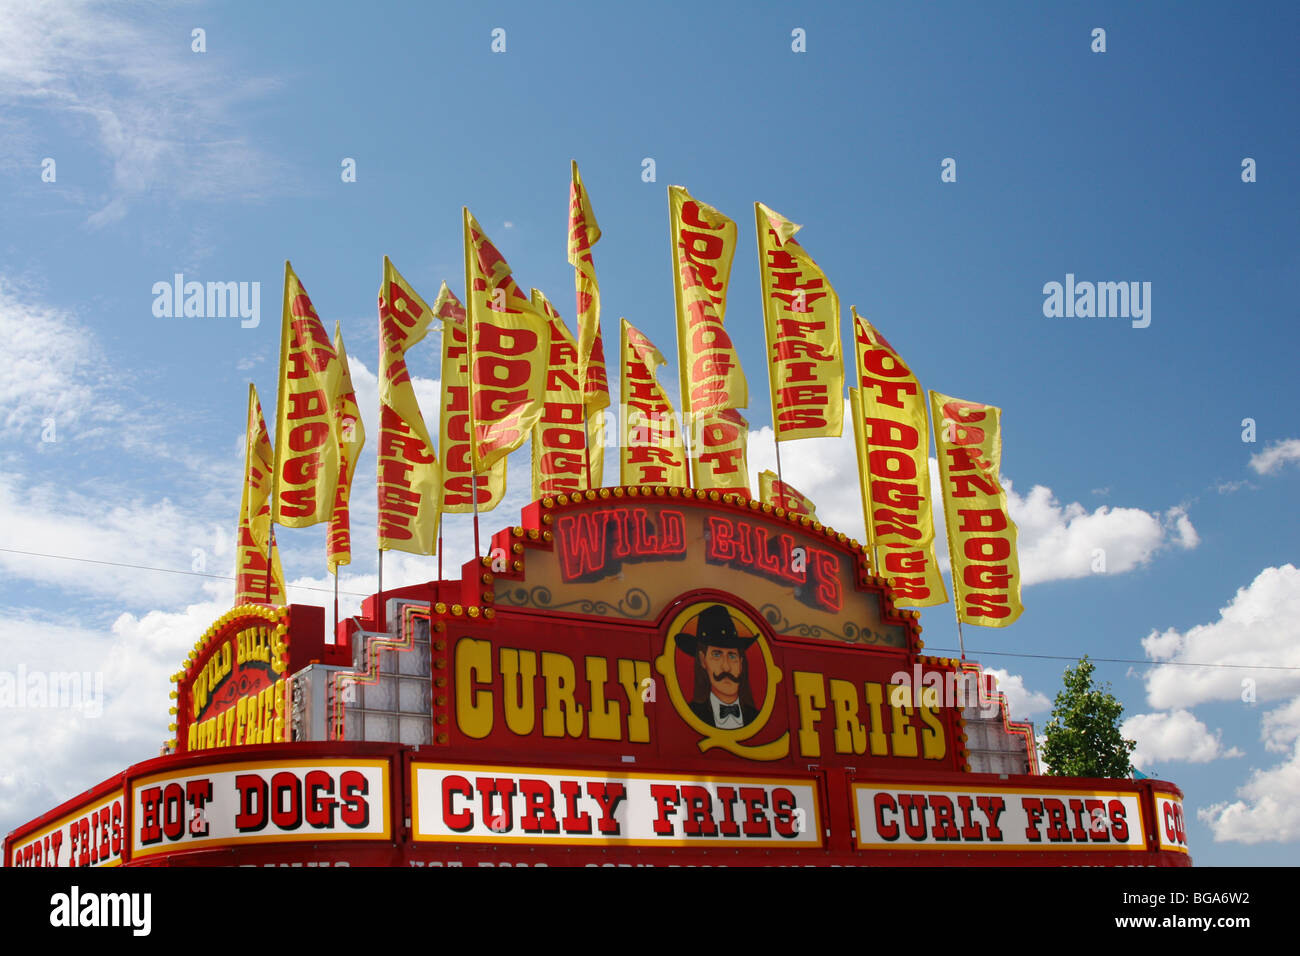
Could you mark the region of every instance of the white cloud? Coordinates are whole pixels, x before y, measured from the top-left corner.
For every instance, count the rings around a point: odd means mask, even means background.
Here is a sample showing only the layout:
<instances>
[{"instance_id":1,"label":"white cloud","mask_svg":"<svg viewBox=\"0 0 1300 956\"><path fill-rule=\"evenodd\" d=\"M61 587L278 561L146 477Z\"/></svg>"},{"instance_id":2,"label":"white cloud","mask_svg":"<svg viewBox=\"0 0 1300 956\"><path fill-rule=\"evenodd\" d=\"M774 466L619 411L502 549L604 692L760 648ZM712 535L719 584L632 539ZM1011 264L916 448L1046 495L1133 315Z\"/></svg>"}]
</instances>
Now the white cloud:
<instances>
[{"instance_id":1,"label":"white cloud","mask_svg":"<svg viewBox=\"0 0 1300 956\"><path fill-rule=\"evenodd\" d=\"M1222 744L1220 730L1213 733L1189 711L1180 709L1169 713L1136 714L1125 720L1119 729L1125 738L1136 741L1137 746L1130 759L1136 767L1150 767L1153 762L1170 760L1203 763L1222 758L1240 757L1244 753L1235 747L1225 749Z\"/></svg>"},{"instance_id":2,"label":"white cloud","mask_svg":"<svg viewBox=\"0 0 1300 956\"><path fill-rule=\"evenodd\" d=\"M1006 696L1011 718L1017 720L1026 719L1035 715L1049 712L1053 702L1043 693L1026 689L1022 675L1013 675L1002 669L985 667L984 672L995 676L998 681L998 689Z\"/></svg>"},{"instance_id":3,"label":"white cloud","mask_svg":"<svg viewBox=\"0 0 1300 956\"><path fill-rule=\"evenodd\" d=\"M1193 549L1199 545L1201 539L1187 516L1184 507L1178 506L1168 510L1165 515L1166 527L1172 526L1169 534L1181 548L1188 550Z\"/></svg>"},{"instance_id":4,"label":"white cloud","mask_svg":"<svg viewBox=\"0 0 1300 956\"><path fill-rule=\"evenodd\" d=\"M1057 580L1127 572L1148 564L1158 552L1175 544L1187 550L1200 542L1194 528L1182 508L1172 508L1164 515L1139 509L1103 506L1091 511L1078 502L1062 506L1049 488L1036 484L1026 496L1015 492L1012 481L1004 477L1010 513L1019 530L1019 553L1024 585Z\"/></svg>"},{"instance_id":5,"label":"white cloud","mask_svg":"<svg viewBox=\"0 0 1300 956\"><path fill-rule=\"evenodd\" d=\"M1198 818L1210 828L1217 841L1235 841L1250 844L1265 842L1284 842L1300 839L1300 695L1285 704L1265 714L1261 722L1261 733L1266 749L1289 755L1284 761L1268 769L1255 769L1246 783L1236 791L1237 800L1217 802L1198 811Z\"/></svg>"},{"instance_id":6,"label":"white cloud","mask_svg":"<svg viewBox=\"0 0 1300 956\"><path fill-rule=\"evenodd\" d=\"M1216 491L1220 494L1231 494L1242 488L1253 489L1256 487L1247 480L1240 480L1238 481L1232 481L1220 482L1216 484Z\"/></svg>"},{"instance_id":7,"label":"white cloud","mask_svg":"<svg viewBox=\"0 0 1300 956\"><path fill-rule=\"evenodd\" d=\"M0 779L0 829L7 830L39 814L135 762L157 755L167 735L170 678L198 637L229 606L223 596L195 603L176 613L154 611L139 617L125 613L106 626L87 625L70 615L7 613L0 617L0 670L12 676L20 672L49 674L73 670L99 675L102 692L97 709L12 707L4 711L4 734L0 736L0 767L12 768Z\"/></svg>"},{"instance_id":8,"label":"white cloud","mask_svg":"<svg viewBox=\"0 0 1300 956\"><path fill-rule=\"evenodd\" d=\"M1261 733L1266 749L1276 752L1289 752L1292 746L1300 736L1300 697L1296 697L1286 705L1266 713L1261 722Z\"/></svg>"},{"instance_id":9,"label":"white cloud","mask_svg":"<svg viewBox=\"0 0 1300 956\"><path fill-rule=\"evenodd\" d=\"M4 342L4 358L0 366L0 427L38 444L51 419L54 431L45 440L66 438L83 416L102 421L110 420L122 410L96 399L97 352L94 341L70 314L44 305L0 277L0 342Z\"/></svg>"},{"instance_id":10,"label":"white cloud","mask_svg":"<svg viewBox=\"0 0 1300 956\"><path fill-rule=\"evenodd\" d=\"M0 107L4 107L6 131L24 143L29 137L20 117L36 109L48 138L48 120L63 120L76 131L88 130L110 164L111 187L86 222L94 228L122 219L132 203L152 191L182 199L252 196L275 174L277 164L255 147L233 119L238 103L266 94L272 85L221 55L191 52L188 21L161 7L142 17L115 4L84 0L51 4L34 0L12 0L0 6Z\"/></svg>"},{"instance_id":11,"label":"white cloud","mask_svg":"<svg viewBox=\"0 0 1300 956\"><path fill-rule=\"evenodd\" d=\"M1010 513L1018 528L1022 585L1097 575L1098 550L1103 551L1105 574L1123 573L1147 565L1160 551L1176 546L1188 550L1198 545L1200 538L1183 508L1174 506L1163 513L1105 506L1090 510L1078 502L1062 506L1048 486L1035 485L1026 496L1015 491L1011 479L1002 475ZM799 453L783 455L783 477L815 502L820 520L862 542L865 538L861 496L849 412L846 405L844 434L838 439L814 439L800 443ZM776 469L772 428L767 426L749 432L749 455L752 489L758 489L757 472ZM936 550L941 566L946 566L946 542L936 458L929 459L936 522Z\"/></svg>"},{"instance_id":12,"label":"white cloud","mask_svg":"<svg viewBox=\"0 0 1300 956\"><path fill-rule=\"evenodd\" d=\"M1258 474L1270 474L1277 471L1288 462L1300 461L1300 439L1289 439L1278 443L1274 444L1253 455L1248 463Z\"/></svg>"},{"instance_id":13,"label":"white cloud","mask_svg":"<svg viewBox=\"0 0 1300 956\"><path fill-rule=\"evenodd\" d=\"M1300 739L1297 739L1290 759L1267 770L1255 770L1247 782L1237 790L1237 800L1219 802L1198 810L1198 818L1212 830L1216 841L1234 841L1249 844L1268 842L1283 843L1300 839Z\"/></svg>"},{"instance_id":14,"label":"white cloud","mask_svg":"<svg viewBox=\"0 0 1300 956\"><path fill-rule=\"evenodd\" d=\"M1262 570L1250 584L1240 589L1214 622L1194 626L1184 633L1171 628L1162 633L1153 631L1141 642L1148 656L1159 664L1145 676L1149 705L1159 709L1190 707L1210 700L1239 700L1248 688L1261 700L1276 699L1300 692L1300 670L1263 669L1270 666L1300 668L1300 570L1291 564ZM1215 665L1255 665L1260 669L1216 666L1198 667L1176 662Z\"/></svg>"},{"instance_id":15,"label":"white cloud","mask_svg":"<svg viewBox=\"0 0 1300 956\"><path fill-rule=\"evenodd\" d=\"M232 574L233 554L229 549L233 533L221 526L204 522L199 515L168 500L122 500L112 491L103 496L90 496L53 484L31 484L14 475L0 472L0 512L6 517L0 563L6 577L62 589L79 598L94 594L138 607L166 605L194 596L204 578L115 566L102 562L217 574ZM62 555L87 561L60 560L13 552Z\"/></svg>"}]
</instances>

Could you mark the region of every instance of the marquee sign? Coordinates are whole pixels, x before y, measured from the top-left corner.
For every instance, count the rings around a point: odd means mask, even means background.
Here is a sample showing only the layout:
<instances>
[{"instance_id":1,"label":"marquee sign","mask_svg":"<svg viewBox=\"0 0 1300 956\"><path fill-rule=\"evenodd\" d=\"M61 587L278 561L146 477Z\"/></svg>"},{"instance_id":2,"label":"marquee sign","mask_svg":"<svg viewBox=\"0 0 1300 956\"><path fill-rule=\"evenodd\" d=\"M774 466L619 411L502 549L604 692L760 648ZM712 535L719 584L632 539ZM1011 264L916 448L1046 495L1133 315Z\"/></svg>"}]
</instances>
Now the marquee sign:
<instances>
[{"instance_id":1,"label":"marquee sign","mask_svg":"<svg viewBox=\"0 0 1300 956\"><path fill-rule=\"evenodd\" d=\"M938 850L958 847L963 850L1147 850L1138 793L1134 792L1063 790L1046 786L1035 789L915 786L880 788L868 783L853 785L856 843L860 849L893 847Z\"/></svg>"},{"instance_id":2,"label":"marquee sign","mask_svg":"<svg viewBox=\"0 0 1300 956\"><path fill-rule=\"evenodd\" d=\"M13 849L12 866L75 867L112 867L122 863L127 836L125 830L125 800L120 783L115 789L94 798L34 832L25 835Z\"/></svg>"},{"instance_id":3,"label":"marquee sign","mask_svg":"<svg viewBox=\"0 0 1300 956\"><path fill-rule=\"evenodd\" d=\"M185 752L283 742L289 739L288 660L289 608L274 608L256 605L240 606L217 620L202 637L177 678L177 752Z\"/></svg>"},{"instance_id":4,"label":"marquee sign","mask_svg":"<svg viewBox=\"0 0 1300 956\"><path fill-rule=\"evenodd\" d=\"M217 764L149 775L132 781L132 856L138 858L177 850L247 843L372 839L387 839L391 834L388 759L301 759L259 763Z\"/></svg>"},{"instance_id":5,"label":"marquee sign","mask_svg":"<svg viewBox=\"0 0 1300 956\"><path fill-rule=\"evenodd\" d=\"M738 494L686 489L624 487L546 497L525 509L520 526L494 535L488 557L466 563L459 578L405 586L382 596L403 606L383 629L376 594L326 645L323 608L242 606L222 616L197 643L177 678L174 752L140 764L14 831L4 840L7 865L835 865L1130 865L1190 865L1180 791L1167 781L1079 780L1016 773L1035 764L997 703L969 680L975 665L924 655L917 613L897 610L889 583L872 574L862 547L814 521ZM980 720L974 736L1008 773L973 773L965 716ZM299 721L295 741L286 686L301 680L303 713L333 717ZM429 733L418 747L393 739L408 736L427 720ZM363 687L354 700L336 692L343 682Z\"/></svg>"},{"instance_id":6,"label":"marquee sign","mask_svg":"<svg viewBox=\"0 0 1300 956\"><path fill-rule=\"evenodd\" d=\"M452 624L446 634L447 657L434 659L451 673L437 685L435 720L448 747L469 754L490 750L535 758L543 753L572 754L576 747L598 759L671 760L685 764L782 763L801 770L809 763L957 771L966 768L960 709L921 684L954 687L957 677L952 662L927 657L904 670L903 658L840 647L784 644L760 615L736 598L699 590L680 601L654 626L607 622L543 622L503 610L495 615L490 633L480 622Z\"/></svg>"},{"instance_id":7,"label":"marquee sign","mask_svg":"<svg viewBox=\"0 0 1300 956\"><path fill-rule=\"evenodd\" d=\"M820 847L822 843L817 787L812 779L736 778L702 777L663 773L619 773L541 768L451 765L414 762L412 766L413 839L418 842L570 844L601 844L647 846L757 846Z\"/></svg>"},{"instance_id":8,"label":"marquee sign","mask_svg":"<svg viewBox=\"0 0 1300 956\"><path fill-rule=\"evenodd\" d=\"M1187 836L1181 796L1167 791L1156 790L1154 794L1155 806L1155 827L1160 849L1188 853Z\"/></svg>"},{"instance_id":9,"label":"marquee sign","mask_svg":"<svg viewBox=\"0 0 1300 956\"><path fill-rule=\"evenodd\" d=\"M811 519L786 520L786 511L741 495L663 487L638 489L633 486L546 498L524 510L525 521L545 529L541 545L525 550L522 543L501 561L520 553L519 571L504 567L497 576L493 603L498 606L574 611L637 620L653 619L680 595L706 584L713 589L737 595L762 593L759 613L780 635L907 651L914 625L893 614L884 599L886 584L871 575L862 547ZM653 564L652 574L639 566ZM636 580L630 589L623 580Z\"/></svg>"}]
</instances>

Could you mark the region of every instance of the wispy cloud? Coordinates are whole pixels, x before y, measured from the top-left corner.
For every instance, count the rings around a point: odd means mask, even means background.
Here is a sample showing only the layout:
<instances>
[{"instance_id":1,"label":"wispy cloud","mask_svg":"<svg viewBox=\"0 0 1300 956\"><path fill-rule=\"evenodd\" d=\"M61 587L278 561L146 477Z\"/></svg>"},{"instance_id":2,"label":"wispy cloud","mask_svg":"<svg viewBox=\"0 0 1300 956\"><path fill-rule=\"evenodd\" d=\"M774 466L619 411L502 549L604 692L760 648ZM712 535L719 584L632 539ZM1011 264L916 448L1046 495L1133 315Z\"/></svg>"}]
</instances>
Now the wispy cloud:
<instances>
[{"instance_id":1,"label":"wispy cloud","mask_svg":"<svg viewBox=\"0 0 1300 956\"><path fill-rule=\"evenodd\" d=\"M1277 471L1289 462L1300 462L1300 439L1289 439L1269 446L1251 457L1249 464L1258 474L1270 474Z\"/></svg>"},{"instance_id":2,"label":"wispy cloud","mask_svg":"<svg viewBox=\"0 0 1300 956\"><path fill-rule=\"evenodd\" d=\"M70 132L89 132L108 162L108 182L86 221L93 229L119 220L147 194L167 195L171 200L247 198L260 194L279 164L252 143L235 116L235 106L264 95L273 87L270 81L233 69L229 58L191 51L189 27L177 20L175 9L151 4L122 5L86 0L52 3L35 0L10 0L0 6L0 109L6 114L5 133L25 142L28 115L35 115L47 133L50 120L65 122Z\"/></svg>"}]
</instances>

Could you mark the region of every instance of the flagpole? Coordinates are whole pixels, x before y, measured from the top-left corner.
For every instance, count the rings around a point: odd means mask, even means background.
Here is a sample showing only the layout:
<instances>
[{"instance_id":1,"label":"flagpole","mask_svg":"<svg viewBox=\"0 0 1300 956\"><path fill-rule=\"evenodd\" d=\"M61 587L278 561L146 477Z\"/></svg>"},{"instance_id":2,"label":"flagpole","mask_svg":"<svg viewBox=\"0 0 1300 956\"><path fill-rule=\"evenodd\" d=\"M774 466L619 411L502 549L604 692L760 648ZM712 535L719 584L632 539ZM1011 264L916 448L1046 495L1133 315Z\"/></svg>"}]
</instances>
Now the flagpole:
<instances>
[{"instance_id":1,"label":"flagpole","mask_svg":"<svg viewBox=\"0 0 1300 956\"><path fill-rule=\"evenodd\" d=\"M470 233L468 207L463 206L463 238L465 257L465 287L466 299L465 306L467 339L466 356L468 379L469 430L470 442L471 487L473 502L474 553L477 561L481 556L477 483L479 458L474 409L475 392L474 383L474 337L475 291L471 266L471 256L475 254Z\"/></svg>"},{"instance_id":2,"label":"flagpole","mask_svg":"<svg viewBox=\"0 0 1300 956\"><path fill-rule=\"evenodd\" d=\"M378 607L376 611L376 617L379 629L382 630L387 630L384 618L383 581L383 563L384 549L380 548L378 551Z\"/></svg>"},{"instance_id":3,"label":"flagpole","mask_svg":"<svg viewBox=\"0 0 1300 956\"><path fill-rule=\"evenodd\" d=\"M334 570L334 628L332 633L334 640L337 640L337 627L339 618L338 609L338 597L339 591L338 572L337 565Z\"/></svg>"},{"instance_id":4,"label":"flagpole","mask_svg":"<svg viewBox=\"0 0 1300 956\"><path fill-rule=\"evenodd\" d=\"M291 270L290 261L286 259L284 265L284 273L282 297L282 311L276 415L275 419L278 432L283 419L286 387L287 382L286 355L289 344L289 326L287 320L289 309L288 287ZM270 497L270 521L268 527L266 603L271 604L271 580L273 572L272 558L275 538L275 516L278 512L278 480L281 464L278 453L278 444L272 440L272 479ZM287 587L281 596L287 606Z\"/></svg>"},{"instance_id":5,"label":"flagpole","mask_svg":"<svg viewBox=\"0 0 1300 956\"><path fill-rule=\"evenodd\" d=\"M946 489L942 486L943 477L942 468L940 474L941 488L940 499L944 512L945 535L948 547L949 563L949 575L952 585L952 597L959 641L961 659L965 661L964 638L962 627L960 591L957 586L953 544L950 524L947 517L946 510L949 504L944 493ZM934 419L932 408L927 408L934 432L936 452L939 452L939 439L941 423Z\"/></svg>"},{"instance_id":6,"label":"flagpole","mask_svg":"<svg viewBox=\"0 0 1300 956\"><path fill-rule=\"evenodd\" d=\"M773 378L775 363L773 362L770 324L767 319L766 285L764 281L764 234L761 219L760 203L755 202L754 206L756 237L759 261L760 299L763 305L763 321L769 379L769 392L772 411L772 423L775 449L778 486L776 497L778 503L786 500L780 452L780 441L776 402L776 384Z\"/></svg>"},{"instance_id":7,"label":"flagpole","mask_svg":"<svg viewBox=\"0 0 1300 956\"><path fill-rule=\"evenodd\" d=\"M587 486L587 490L592 490L591 454L585 403L584 401L583 410L583 423L582 428L584 439L584 454ZM580 383L584 389L586 384ZM580 392L581 397L586 398Z\"/></svg>"},{"instance_id":8,"label":"flagpole","mask_svg":"<svg viewBox=\"0 0 1300 956\"><path fill-rule=\"evenodd\" d=\"M481 557L480 544L480 533L477 488L477 472L473 471L472 477L473 519L474 545L475 558ZM471 400L471 437L473 434L472 398ZM471 451L471 466L474 467L472 459L474 449L472 444Z\"/></svg>"}]
</instances>

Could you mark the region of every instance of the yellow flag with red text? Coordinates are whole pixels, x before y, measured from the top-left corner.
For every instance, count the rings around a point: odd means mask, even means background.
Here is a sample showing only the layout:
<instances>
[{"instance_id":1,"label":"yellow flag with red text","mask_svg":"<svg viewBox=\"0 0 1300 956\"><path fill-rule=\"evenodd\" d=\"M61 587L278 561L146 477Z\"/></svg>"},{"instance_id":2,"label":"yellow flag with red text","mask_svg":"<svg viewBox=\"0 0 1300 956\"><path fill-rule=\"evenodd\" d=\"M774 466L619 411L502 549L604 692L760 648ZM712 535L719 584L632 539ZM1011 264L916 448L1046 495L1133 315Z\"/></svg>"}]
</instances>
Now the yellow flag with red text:
<instances>
[{"instance_id":1,"label":"yellow flag with red text","mask_svg":"<svg viewBox=\"0 0 1300 956\"><path fill-rule=\"evenodd\" d=\"M534 500L548 495L588 490L585 407L579 378L577 345L558 312L540 290L532 289L532 302L549 320L549 354L542 416L532 430L532 492Z\"/></svg>"},{"instance_id":2,"label":"yellow flag with red text","mask_svg":"<svg viewBox=\"0 0 1300 956\"><path fill-rule=\"evenodd\" d=\"M430 556L436 552L441 506L441 469L412 385L406 358L409 349L424 338L435 313L385 257L382 284L379 293L379 326L380 356L379 369L380 433L377 451L378 548Z\"/></svg>"},{"instance_id":3,"label":"yellow flag with red text","mask_svg":"<svg viewBox=\"0 0 1300 956\"><path fill-rule=\"evenodd\" d=\"M286 260L275 440L275 467L271 522L296 529L328 521L332 514L339 471L338 429L333 410L340 368L334 348L302 284Z\"/></svg>"},{"instance_id":4,"label":"yellow flag with red text","mask_svg":"<svg viewBox=\"0 0 1300 956\"><path fill-rule=\"evenodd\" d=\"M759 472L760 501L785 509L790 514L816 518L815 506L812 501L787 482L781 481L776 473L769 470Z\"/></svg>"},{"instance_id":5,"label":"yellow flag with red text","mask_svg":"<svg viewBox=\"0 0 1300 956\"><path fill-rule=\"evenodd\" d=\"M748 492L747 446L748 420L735 408L725 408L697 414L693 418L692 442L694 486L703 489L724 489Z\"/></svg>"},{"instance_id":6,"label":"yellow flag with red text","mask_svg":"<svg viewBox=\"0 0 1300 956\"><path fill-rule=\"evenodd\" d=\"M816 263L793 237L801 228L761 203L755 203L755 211L774 429L777 441L817 437L838 437L842 434L844 374L840 337L840 313L838 296Z\"/></svg>"},{"instance_id":7,"label":"yellow flag with red text","mask_svg":"<svg viewBox=\"0 0 1300 956\"><path fill-rule=\"evenodd\" d=\"M270 535L270 496L273 466L273 452L255 387L250 382L246 434L244 480L237 533L235 606L253 603L281 606L286 603L284 580L278 552ZM269 582L267 576L268 547L271 555L271 574Z\"/></svg>"},{"instance_id":8,"label":"yellow flag with red text","mask_svg":"<svg viewBox=\"0 0 1300 956\"><path fill-rule=\"evenodd\" d=\"M694 200L683 187L670 186L670 219L683 417L691 432L692 472L695 488L748 488L746 449L748 424L736 409L748 406L747 386L733 342L724 327L729 277L737 240L737 225L714 208Z\"/></svg>"},{"instance_id":9,"label":"yellow flag with red text","mask_svg":"<svg viewBox=\"0 0 1300 956\"><path fill-rule=\"evenodd\" d=\"M470 341L470 395L474 468L480 472L521 446L541 416L549 348L549 321L533 305L512 277L509 265L467 209L463 210L468 326Z\"/></svg>"},{"instance_id":10,"label":"yellow flag with red text","mask_svg":"<svg viewBox=\"0 0 1300 956\"><path fill-rule=\"evenodd\" d=\"M582 384L587 421L591 487L603 485L604 445L605 422L602 411L610 402L602 332L600 328L600 295L595 273L591 248L601 236L587 192L581 180L576 161L572 161L569 211L568 260L575 270L575 283L577 318L579 379Z\"/></svg>"},{"instance_id":11,"label":"yellow flag with red text","mask_svg":"<svg viewBox=\"0 0 1300 956\"><path fill-rule=\"evenodd\" d=\"M483 474L475 476L471 462L471 445L469 391L469 350L465 308L443 281L433 311L442 322L440 446L442 453L442 512L449 513L487 512L496 507L505 493L507 458L501 457ZM477 510L475 506L475 490L477 494Z\"/></svg>"},{"instance_id":12,"label":"yellow flag with red text","mask_svg":"<svg viewBox=\"0 0 1300 956\"><path fill-rule=\"evenodd\" d=\"M948 597L934 551L934 524L929 466L929 435L924 394L916 377L889 343L853 308L856 373L860 408L854 412L855 437L865 449L859 458L859 474L864 494L870 547L880 565L876 573L886 576L894 590L897 607L926 607L946 603Z\"/></svg>"},{"instance_id":13,"label":"yellow flag with red text","mask_svg":"<svg viewBox=\"0 0 1300 956\"><path fill-rule=\"evenodd\" d=\"M660 485L685 487L687 483L686 452L680 427L670 401L656 377L657 370L665 363L663 355L648 339L625 319L621 319L620 350L621 360L620 383L623 417L623 435L620 444L620 484L625 486Z\"/></svg>"},{"instance_id":14,"label":"yellow flag with red text","mask_svg":"<svg viewBox=\"0 0 1300 956\"><path fill-rule=\"evenodd\" d=\"M326 554L330 571L336 574L339 566L351 563L351 544L349 506L350 492L358 458L364 445L365 433L355 395L339 323L336 321L334 346L341 370L334 402L340 440L339 474L333 512L328 526Z\"/></svg>"},{"instance_id":15,"label":"yellow flag with red text","mask_svg":"<svg viewBox=\"0 0 1300 956\"><path fill-rule=\"evenodd\" d=\"M1000 627L1013 623L1023 611L1018 560L1018 530L1009 515L1006 496L1000 481L1001 436L999 407L960 400L930 390L929 395L942 484L956 605L960 620L971 624Z\"/></svg>"}]
</instances>

